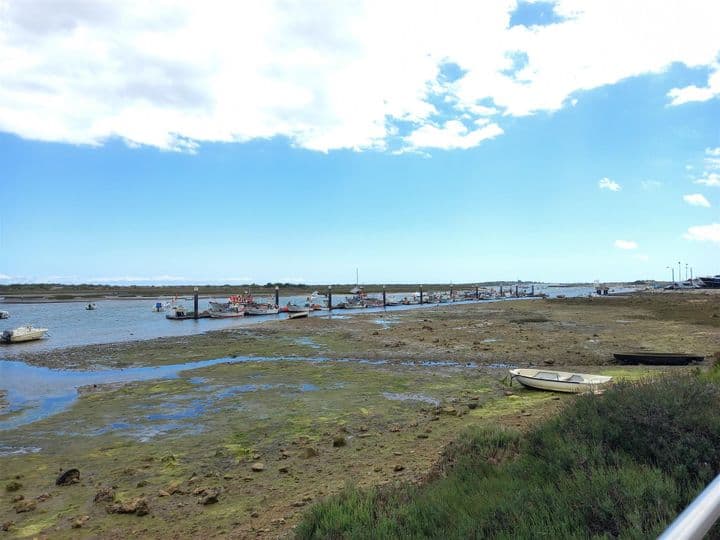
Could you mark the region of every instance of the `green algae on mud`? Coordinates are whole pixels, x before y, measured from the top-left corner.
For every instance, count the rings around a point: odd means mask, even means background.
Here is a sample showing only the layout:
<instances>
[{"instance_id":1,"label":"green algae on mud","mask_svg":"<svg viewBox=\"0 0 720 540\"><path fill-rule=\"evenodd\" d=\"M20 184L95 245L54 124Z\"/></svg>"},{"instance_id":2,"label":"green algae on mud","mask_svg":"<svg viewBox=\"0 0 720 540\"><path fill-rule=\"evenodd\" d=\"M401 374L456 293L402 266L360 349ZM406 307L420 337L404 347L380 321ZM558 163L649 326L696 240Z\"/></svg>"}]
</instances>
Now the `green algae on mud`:
<instances>
[{"instance_id":1,"label":"green algae on mud","mask_svg":"<svg viewBox=\"0 0 720 540\"><path fill-rule=\"evenodd\" d=\"M437 415L434 406L414 398L427 395L443 403L465 403L475 397L480 405L502 395L494 378L481 371L454 366L427 367L328 361L316 363L289 360L215 365L182 373L178 379L132 383L119 387L98 388L82 394L72 408L34 423L4 433L4 442L11 446L31 444L43 449L38 453L0 457L3 483L19 475L24 498L34 498L45 492L51 495L32 512L15 514L9 493L0 493L0 521L15 521L14 534L45 532L55 537L73 537L77 532L70 523L83 514L91 517L83 527L84 534L103 536L130 534L139 527L145 535L170 537L194 531L248 529L280 519L291 521L304 497L318 498L341 489L349 475L367 485L422 476L458 429L475 421L471 416ZM145 495L150 502L151 514L145 518L108 514L103 503L93 503L94 494L104 486L115 486L115 499L124 501ZM222 488L219 504L211 508L198 504L192 490L208 486ZM79 466L83 483L65 488L53 486L58 470ZM158 496L172 484L179 484L184 494ZM265 463L265 471L254 474L249 466L258 459ZM383 393L409 393L408 400L387 399ZM333 439L340 434L348 441L343 448L333 447ZM390 465L402 460L403 472L395 472ZM305 457L308 447L315 456Z\"/></svg>"}]
</instances>

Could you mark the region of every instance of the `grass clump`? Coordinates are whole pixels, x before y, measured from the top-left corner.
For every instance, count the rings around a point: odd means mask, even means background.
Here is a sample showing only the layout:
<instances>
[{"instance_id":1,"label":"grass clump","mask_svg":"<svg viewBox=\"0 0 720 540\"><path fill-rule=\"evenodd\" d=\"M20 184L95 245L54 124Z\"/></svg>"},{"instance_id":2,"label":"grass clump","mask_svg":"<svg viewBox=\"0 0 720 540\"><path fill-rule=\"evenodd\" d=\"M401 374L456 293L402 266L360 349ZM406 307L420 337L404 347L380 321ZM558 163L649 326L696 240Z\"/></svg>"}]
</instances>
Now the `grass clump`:
<instances>
[{"instance_id":1,"label":"grass clump","mask_svg":"<svg viewBox=\"0 0 720 540\"><path fill-rule=\"evenodd\" d=\"M720 386L712 378L686 375L618 384L601 396L582 395L556 417L526 435L499 429L485 429L466 433L455 443L424 485L362 491L352 488L311 508L295 531L299 538L612 538L655 538L720 470Z\"/></svg>"}]
</instances>

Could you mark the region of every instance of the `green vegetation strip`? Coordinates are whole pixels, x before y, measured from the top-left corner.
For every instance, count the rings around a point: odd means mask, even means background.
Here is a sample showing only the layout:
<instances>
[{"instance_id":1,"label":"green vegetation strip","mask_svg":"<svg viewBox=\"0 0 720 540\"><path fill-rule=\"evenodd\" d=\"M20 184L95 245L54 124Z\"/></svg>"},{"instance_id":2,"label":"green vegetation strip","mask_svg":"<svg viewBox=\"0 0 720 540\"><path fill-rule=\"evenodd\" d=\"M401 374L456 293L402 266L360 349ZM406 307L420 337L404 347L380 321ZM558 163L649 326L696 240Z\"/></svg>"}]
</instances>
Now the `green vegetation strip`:
<instances>
[{"instance_id":1,"label":"green vegetation strip","mask_svg":"<svg viewBox=\"0 0 720 540\"><path fill-rule=\"evenodd\" d=\"M527 434L496 428L466 432L448 451L435 476L422 486L406 485L363 491L348 487L342 494L312 507L295 531L299 538L655 538L720 471L720 372L716 369L706 374L684 374L618 384L601 396L585 395L577 398L556 417ZM720 526L710 531L710 537L718 537Z\"/></svg>"}]
</instances>

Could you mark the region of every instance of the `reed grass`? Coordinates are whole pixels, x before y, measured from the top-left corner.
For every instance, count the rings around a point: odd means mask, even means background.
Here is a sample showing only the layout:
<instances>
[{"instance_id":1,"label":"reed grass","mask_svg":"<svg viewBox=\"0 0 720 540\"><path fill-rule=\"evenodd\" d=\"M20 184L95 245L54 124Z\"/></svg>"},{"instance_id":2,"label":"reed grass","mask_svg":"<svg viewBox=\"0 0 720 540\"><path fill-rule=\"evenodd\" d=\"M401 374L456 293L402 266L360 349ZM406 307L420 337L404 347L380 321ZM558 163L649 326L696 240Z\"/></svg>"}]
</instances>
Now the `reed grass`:
<instances>
[{"instance_id":1,"label":"reed grass","mask_svg":"<svg viewBox=\"0 0 720 540\"><path fill-rule=\"evenodd\" d=\"M420 486L404 485L386 489L359 490L349 486L343 493L311 507L295 531L299 538L655 538L720 470L720 374L716 368L706 375L693 374L618 384L601 396L583 395L576 399L557 416L525 435L499 428L481 429L462 434L429 481ZM718 538L717 526L710 535Z\"/></svg>"}]
</instances>

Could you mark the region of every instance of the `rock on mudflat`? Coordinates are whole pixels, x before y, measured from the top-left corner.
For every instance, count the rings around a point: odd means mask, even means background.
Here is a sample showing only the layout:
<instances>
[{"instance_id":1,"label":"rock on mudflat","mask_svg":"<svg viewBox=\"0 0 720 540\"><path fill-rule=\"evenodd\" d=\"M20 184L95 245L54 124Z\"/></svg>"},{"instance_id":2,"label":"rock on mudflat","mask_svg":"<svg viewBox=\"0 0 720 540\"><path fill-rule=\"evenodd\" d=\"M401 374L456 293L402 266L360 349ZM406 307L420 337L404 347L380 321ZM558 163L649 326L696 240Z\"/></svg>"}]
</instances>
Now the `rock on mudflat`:
<instances>
[{"instance_id":1,"label":"rock on mudflat","mask_svg":"<svg viewBox=\"0 0 720 540\"><path fill-rule=\"evenodd\" d=\"M128 501L110 505L106 509L108 513L127 514L135 514L138 516L143 516L149 514L149 506L146 499L143 497L139 497Z\"/></svg>"},{"instance_id":2,"label":"rock on mudflat","mask_svg":"<svg viewBox=\"0 0 720 540\"><path fill-rule=\"evenodd\" d=\"M111 487L101 487L95 495L93 499L95 503L102 502L113 502L115 498L115 490Z\"/></svg>"},{"instance_id":3,"label":"rock on mudflat","mask_svg":"<svg viewBox=\"0 0 720 540\"><path fill-rule=\"evenodd\" d=\"M28 500L23 499L16 503L14 506L16 513L21 513L28 512L34 510L37 506L36 500L30 499L26 499Z\"/></svg>"},{"instance_id":4,"label":"rock on mudflat","mask_svg":"<svg viewBox=\"0 0 720 540\"><path fill-rule=\"evenodd\" d=\"M74 528L80 528L90 519L90 515L83 515L76 518L72 521L71 527Z\"/></svg>"},{"instance_id":5,"label":"rock on mudflat","mask_svg":"<svg viewBox=\"0 0 720 540\"><path fill-rule=\"evenodd\" d=\"M18 491L22 486L22 484L16 481L11 481L7 483L5 487L6 491L11 492Z\"/></svg>"},{"instance_id":6,"label":"rock on mudflat","mask_svg":"<svg viewBox=\"0 0 720 540\"><path fill-rule=\"evenodd\" d=\"M334 437L333 442L333 447L342 447L346 446L347 442L345 437L341 435L339 435Z\"/></svg>"},{"instance_id":7,"label":"rock on mudflat","mask_svg":"<svg viewBox=\"0 0 720 540\"><path fill-rule=\"evenodd\" d=\"M265 467L265 465L264 464L260 462L255 462L257 463L253 463L251 467L251 470L255 472L259 472L264 471Z\"/></svg>"},{"instance_id":8,"label":"rock on mudflat","mask_svg":"<svg viewBox=\"0 0 720 540\"><path fill-rule=\"evenodd\" d=\"M77 483L80 481L80 471L75 468L71 468L61 474L56 480L55 484L59 486L65 486Z\"/></svg>"},{"instance_id":9,"label":"rock on mudflat","mask_svg":"<svg viewBox=\"0 0 720 540\"><path fill-rule=\"evenodd\" d=\"M302 451L302 457L305 458L310 458L318 456L319 453L317 449L313 447L304 447Z\"/></svg>"}]
</instances>

